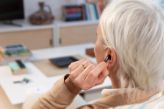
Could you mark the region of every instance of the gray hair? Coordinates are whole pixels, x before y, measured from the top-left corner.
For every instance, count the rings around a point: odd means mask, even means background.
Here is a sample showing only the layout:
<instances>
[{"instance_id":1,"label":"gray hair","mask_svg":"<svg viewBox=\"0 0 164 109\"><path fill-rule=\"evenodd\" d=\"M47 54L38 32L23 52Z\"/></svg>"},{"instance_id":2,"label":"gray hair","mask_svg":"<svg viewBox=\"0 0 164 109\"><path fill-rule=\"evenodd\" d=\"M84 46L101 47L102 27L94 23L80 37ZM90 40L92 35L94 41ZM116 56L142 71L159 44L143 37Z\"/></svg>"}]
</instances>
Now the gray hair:
<instances>
[{"instance_id":1,"label":"gray hair","mask_svg":"<svg viewBox=\"0 0 164 109\"><path fill-rule=\"evenodd\" d=\"M164 74L164 14L162 8L158 4L151 0L115 0L107 6L102 15L100 21L100 26L102 30L103 34L103 39L106 47L113 48L116 50L117 58L119 67L118 72L119 75L123 84L128 83L128 87L137 87L143 89L147 89L151 88L155 86L161 81Z\"/></svg>"}]
</instances>

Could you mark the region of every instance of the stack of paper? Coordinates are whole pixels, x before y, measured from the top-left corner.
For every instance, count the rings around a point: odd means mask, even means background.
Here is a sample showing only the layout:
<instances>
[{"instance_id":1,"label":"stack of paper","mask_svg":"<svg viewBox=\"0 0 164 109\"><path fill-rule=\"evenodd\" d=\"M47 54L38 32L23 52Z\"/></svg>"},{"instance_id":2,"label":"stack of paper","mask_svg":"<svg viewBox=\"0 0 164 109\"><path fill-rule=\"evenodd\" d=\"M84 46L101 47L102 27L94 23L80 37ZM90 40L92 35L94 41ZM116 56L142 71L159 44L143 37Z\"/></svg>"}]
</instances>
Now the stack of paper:
<instances>
[{"instance_id":1,"label":"stack of paper","mask_svg":"<svg viewBox=\"0 0 164 109\"><path fill-rule=\"evenodd\" d=\"M39 87L41 87L43 82L48 80L47 79L46 76L41 73L33 64L27 63L26 66L28 70L28 73L26 74L20 75L18 76L12 75L12 73L9 67L8 66L4 66L0 67L0 84L2 88L5 92L7 96L12 104L16 104L23 103L25 99L28 95L29 94L34 92L35 91L40 92Z\"/></svg>"}]
</instances>

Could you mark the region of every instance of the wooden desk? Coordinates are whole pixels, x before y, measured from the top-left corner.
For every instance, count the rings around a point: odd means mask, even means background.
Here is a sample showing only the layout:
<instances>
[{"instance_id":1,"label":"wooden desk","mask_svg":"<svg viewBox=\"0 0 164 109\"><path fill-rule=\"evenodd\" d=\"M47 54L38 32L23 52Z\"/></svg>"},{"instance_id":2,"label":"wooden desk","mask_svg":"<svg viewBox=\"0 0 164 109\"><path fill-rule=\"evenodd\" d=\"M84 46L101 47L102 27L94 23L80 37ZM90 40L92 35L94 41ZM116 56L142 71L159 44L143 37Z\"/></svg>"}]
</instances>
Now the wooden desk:
<instances>
[{"instance_id":1,"label":"wooden desk","mask_svg":"<svg viewBox=\"0 0 164 109\"><path fill-rule=\"evenodd\" d=\"M51 63L50 61L46 59L47 60L41 60L33 62L34 65L43 72L44 75L46 75L46 77L51 77L59 75L64 74L68 72L67 68L65 69L66 68L63 69L59 68L52 64Z\"/></svg>"},{"instance_id":2,"label":"wooden desk","mask_svg":"<svg viewBox=\"0 0 164 109\"><path fill-rule=\"evenodd\" d=\"M72 55L79 54L83 56L84 54L85 56L85 48L89 48L94 46L94 44L83 44L81 45L80 45L64 47L53 48L40 50L32 51L33 53L33 58L31 58L36 66L42 68L40 67L44 67L40 70L44 72L44 73L49 72L49 70L55 68L52 66L48 64L50 63L46 60L49 58L57 57L61 56ZM0 109L21 109L22 105L21 104L19 105L12 105L9 101L5 93L0 86ZM60 69L56 69L58 70L54 70L54 72L60 72ZM52 76L52 73L50 73L46 75ZM44 66L47 64L49 66ZM41 61L42 61L42 63L38 62ZM62 75L64 73L63 71ZM36 60L38 61L33 61Z\"/></svg>"}]
</instances>

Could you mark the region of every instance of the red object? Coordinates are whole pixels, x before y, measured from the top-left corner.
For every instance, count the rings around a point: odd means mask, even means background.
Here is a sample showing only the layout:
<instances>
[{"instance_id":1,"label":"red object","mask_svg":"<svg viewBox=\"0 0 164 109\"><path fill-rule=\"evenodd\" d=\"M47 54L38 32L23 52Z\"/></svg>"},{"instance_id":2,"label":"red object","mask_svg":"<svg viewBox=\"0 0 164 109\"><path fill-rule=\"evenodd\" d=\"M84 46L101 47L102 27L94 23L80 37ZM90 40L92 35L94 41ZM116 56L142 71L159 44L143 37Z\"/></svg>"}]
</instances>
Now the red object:
<instances>
[{"instance_id":1,"label":"red object","mask_svg":"<svg viewBox=\"0 0 164 109\"><path fill-rule=\"evenodd\" d=\"M103 2L105 1L101 0L98 0L98 5L100 13L99 12L100 16L103 11L104 7L104 3Z\"/></svg>"}]
</instances>

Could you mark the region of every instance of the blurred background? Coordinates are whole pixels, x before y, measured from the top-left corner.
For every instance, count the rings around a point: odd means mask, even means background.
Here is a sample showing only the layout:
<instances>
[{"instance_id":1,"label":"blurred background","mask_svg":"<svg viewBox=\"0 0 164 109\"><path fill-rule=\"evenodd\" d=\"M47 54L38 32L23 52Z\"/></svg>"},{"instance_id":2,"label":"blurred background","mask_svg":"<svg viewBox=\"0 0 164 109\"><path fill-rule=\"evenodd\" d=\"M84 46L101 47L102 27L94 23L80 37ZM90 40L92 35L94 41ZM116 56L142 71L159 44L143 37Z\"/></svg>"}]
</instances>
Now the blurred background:
<instances>
[{"instance_id":1,"label":"blurred background","mask_svg":"<svg viewBox=\"0 0 164 109\"><path fill-rule=\"evenodd\" d=\"M95 42L96 36L96 28L98 24L98 21L102 12L104 8L111 0L54 0L2 0L0 4L1 9L0 10L0 46L4 46L16 44L22 44L26 46L30 49L39 49L53 47L70 45L91 42Z\"/></svg>"},{"instance_id":2,"label":"blurred background","mask_svg":"<svg viewBox=\"0 0 164 109\"><path fill-rule=\"evenodd\" d=\"M1 0L0 3L0 107L3 109L22 109L22 106L29 94L37 93L42 93L48 91L53 85L56 81L68 73L68 65L72 62L74 62L83 58L86 58L96 63L94 52L95 43L96 39L96 30L102 13L105 7L110 4L111 0ZM80 92L80 95L84 100L86 102L94 100L100 97L102 89L107 88L111 88L111 83L108 77L104 82L104 83L89 90ZM159 2L161 6L164 6L164 0L152 0L155 2ZM76 102L82 102L80 100Z\"/></svg>"}]
</instances>

